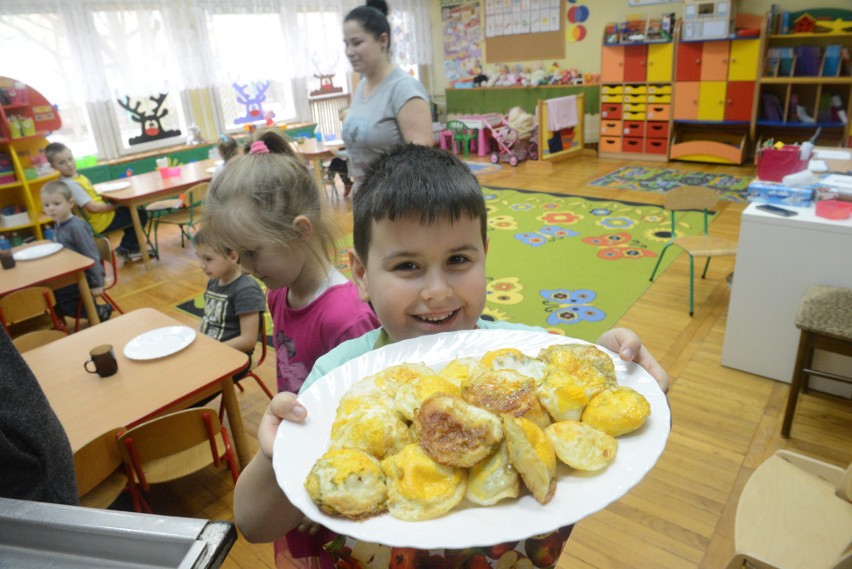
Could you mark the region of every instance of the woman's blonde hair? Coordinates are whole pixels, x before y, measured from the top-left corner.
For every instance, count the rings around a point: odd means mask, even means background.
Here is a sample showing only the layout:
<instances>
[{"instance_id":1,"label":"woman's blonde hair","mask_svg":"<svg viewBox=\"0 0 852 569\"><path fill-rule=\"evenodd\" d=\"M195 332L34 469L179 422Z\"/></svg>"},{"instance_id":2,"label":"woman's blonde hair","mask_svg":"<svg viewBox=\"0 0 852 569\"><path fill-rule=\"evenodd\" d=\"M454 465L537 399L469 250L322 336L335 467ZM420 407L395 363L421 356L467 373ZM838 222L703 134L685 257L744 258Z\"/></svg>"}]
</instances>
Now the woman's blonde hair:
<instances>
[{"instance_id":1,"label":"woman's blonde hair","mask_svg":"<svg viewBox=\"0 0 852 569\"><path fill-rule=\"evenodd\" d=\"M296 217L301 215L309 219L313 227L313 234L325 259L332 263L338 229L325 215L321 190L316 184L312 175L303 162L297 157L286 139L275 130L256 131L252 142L262 141L268 153L254 151L232 159L212 183L206 196L203 211L203 223L208 239L219 241L223 250L235 250L238 254L256 250L263 245L275 244L288 247L302 238L293 223Z\"/></svg>"}]
</instances>

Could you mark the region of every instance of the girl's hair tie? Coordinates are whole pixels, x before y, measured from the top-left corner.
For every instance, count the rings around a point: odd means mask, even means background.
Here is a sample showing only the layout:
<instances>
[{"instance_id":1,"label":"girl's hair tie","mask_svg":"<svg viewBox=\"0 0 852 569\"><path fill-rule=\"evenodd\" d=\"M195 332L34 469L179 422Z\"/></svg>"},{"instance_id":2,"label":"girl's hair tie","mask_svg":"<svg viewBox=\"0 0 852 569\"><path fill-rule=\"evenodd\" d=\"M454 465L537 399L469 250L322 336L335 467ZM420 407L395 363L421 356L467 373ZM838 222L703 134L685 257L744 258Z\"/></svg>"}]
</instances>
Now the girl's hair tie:
<instances>
[{"instance_id":1,"label":"girl's hair tie","mask_svg":"<svg viewBox=\"0 0 852 569\"><path fill-rule=\"evenodd\" d=\"M256 140L251 144L249 154L264 154L270 152L264 141L260 140Z\"/></svg>"}]
</instances>

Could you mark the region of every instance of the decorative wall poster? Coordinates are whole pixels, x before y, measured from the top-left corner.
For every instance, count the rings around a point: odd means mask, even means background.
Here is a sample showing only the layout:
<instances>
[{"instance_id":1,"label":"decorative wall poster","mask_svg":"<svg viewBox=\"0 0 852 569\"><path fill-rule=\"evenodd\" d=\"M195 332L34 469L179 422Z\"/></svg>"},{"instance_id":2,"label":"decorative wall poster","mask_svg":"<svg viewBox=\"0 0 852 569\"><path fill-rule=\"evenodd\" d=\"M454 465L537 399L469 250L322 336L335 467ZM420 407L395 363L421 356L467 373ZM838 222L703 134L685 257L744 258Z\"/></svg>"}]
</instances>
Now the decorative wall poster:
<instances>
[{"instance_id":1,"label":"decorative wall poster","mask_svg":"<svg viewBox=\"0 0 852 569\"><path fill-rule=\"evenodd\" d=\"M557 31L560 29L560 6L561 0L485 0L486 37L493 37Z\"/></svg>"},{"instance_id":2,"label":"decorative wall poster","mask_svg":"<svg viewBox=\"0 0 852 569\"><path fill-rule=\"evenodd\" d=\"M442 25L444 48L444 73L448 81L456 87L458 82L472 82L475 77L481 73L482 47L483 36L480 15L480 1L442 5Z\"/></svg>"},{"instance_id":3,"label":"decorative wall poster","mask_svg":"<svg viewBox=\"0 0 852 569\"><path fill-rule=\"evenodd\" d=\"M128 140L130 146L161 139L178 136L182 134L179 129L167 130L162 123L163 119L169 112L168 108L163 108L163 104L168 95L167 93L161 93L156 97L147 97L155 104L152 110L141 109L144 100L131 101L130 96L125 96L124 101L117 99L117 103L130 114L131 120L140 124L141 134ZM134 101L135 105L131 106Z\"/></svg>"},{"instance_id":4,"label":"decorative wall poster","mask_svg":"<svg viewBox=\"0 0 852 569\"><path fill-rule=\"evenodd\" d=\"M568 7L566 13L566 17L567 23L565 27L566 42L578 42L584 40L587 34L587 29L584 23L588 20L590 13L589 8L583 4L581 0L568 0Z\"/></svg>"},{"instance_id":5,"label":"decorative wall poster","mask_svg":"<svg viewBox=\"0 0 852 569\"><path fill-rule=\"evenodd\" d=\"M266 99L265 93L270 85L270 81L241 85L235 82L231 85L237 93L236 103L245 106L245 116L234 119L234 124L243 124L255 122L264 118L264 112L262 104ZM253 92L248 89L251 87Z\"/></svg>"}]
</instances>

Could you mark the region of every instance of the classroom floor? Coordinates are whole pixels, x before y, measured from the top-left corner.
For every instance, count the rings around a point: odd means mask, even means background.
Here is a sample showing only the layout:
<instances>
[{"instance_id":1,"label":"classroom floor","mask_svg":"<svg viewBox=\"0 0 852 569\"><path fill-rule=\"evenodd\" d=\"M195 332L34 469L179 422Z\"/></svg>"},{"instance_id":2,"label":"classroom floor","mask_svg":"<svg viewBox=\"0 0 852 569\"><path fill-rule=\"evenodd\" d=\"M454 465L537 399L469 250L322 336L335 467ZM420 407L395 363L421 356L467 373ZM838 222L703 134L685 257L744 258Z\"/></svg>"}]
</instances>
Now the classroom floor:
<instances>
[{"instance_id":1,"label":"classroom floor","mask_svg":"<svg viewBox=\"0 0 852 569\"><path fill-rule=\"evenodd\" d=\"M696 284L696 317L690 318L687 311L688 263L683 254L627 312L618 324L635 330L668 371L672 382L669 398L673 415L673 429L666 449L654 469L622 499L578 523L559 562L558 568L716 568L725 566L733 551L734 516L739 493L752 471L778 448L789 448L845 467L852 458L852 406L847 402L812 393L802 396L791 440L780 439L780 426L788 385L721 366L720 361L730 289L726 278L733 269L733 258L715 260L707 279ZM199 321L174 307L202 292L206 282L191 248L181 249L178 231L161 228L161 257L147 272L140 262L119 267L119 282L112 295L126 311L149 305L195 327ZM481 176L481 184L660 204L662 194L593 187L587 183L631 162L599 159L589 152L548 169L525 163L516 168L505 165L498 172ZM211 468L181 481L153 488L148 502L160 514L232 520L233 483L226 471ZM240 538L224 563L225 568L274 567L271 544L251 544ZM251 444L268 399L253 381L245 381L245 392L238 394ZM742 204L723 202L711 230L717 235L737 239ZM753 176L755 168L672 162L662 167ZM329 199L329 207L345 231L351 230L351 199ZM261 367L260 374L271 389L275 389L273 356ZM652 168L660 163L642 163Z\"/></svg>"}]
</instances>

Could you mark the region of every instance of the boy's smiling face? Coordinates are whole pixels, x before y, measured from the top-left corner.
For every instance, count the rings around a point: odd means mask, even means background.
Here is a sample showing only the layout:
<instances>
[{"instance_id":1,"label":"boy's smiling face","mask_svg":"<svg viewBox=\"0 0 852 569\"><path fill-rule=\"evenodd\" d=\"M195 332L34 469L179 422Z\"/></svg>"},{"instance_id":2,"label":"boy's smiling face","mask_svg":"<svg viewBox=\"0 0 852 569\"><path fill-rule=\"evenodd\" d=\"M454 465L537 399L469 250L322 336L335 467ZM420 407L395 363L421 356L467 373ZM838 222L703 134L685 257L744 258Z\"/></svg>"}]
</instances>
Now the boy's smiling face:
<instances>
[{"instance_id":1,"label":"boy's smiling face","mask_svg":"<svg viewBox=\"0 0 852 569\"><path fill-rule=\"evenodd\" d=\"M414 217L373 222L368 261L365 267L354 252L349 252L353 277L360 290L362 300L371 302L379 320L393 342L440 332L474 329L484 308L486 292L485 267L486 248L482 241L480 221L464 217L453 223L448 219L426 226Z\"/></svg>"}]
</instances>

